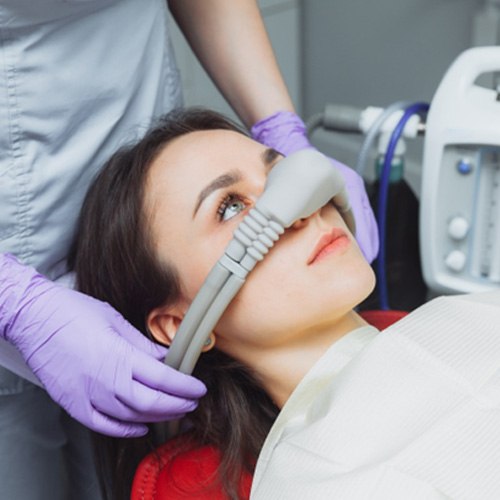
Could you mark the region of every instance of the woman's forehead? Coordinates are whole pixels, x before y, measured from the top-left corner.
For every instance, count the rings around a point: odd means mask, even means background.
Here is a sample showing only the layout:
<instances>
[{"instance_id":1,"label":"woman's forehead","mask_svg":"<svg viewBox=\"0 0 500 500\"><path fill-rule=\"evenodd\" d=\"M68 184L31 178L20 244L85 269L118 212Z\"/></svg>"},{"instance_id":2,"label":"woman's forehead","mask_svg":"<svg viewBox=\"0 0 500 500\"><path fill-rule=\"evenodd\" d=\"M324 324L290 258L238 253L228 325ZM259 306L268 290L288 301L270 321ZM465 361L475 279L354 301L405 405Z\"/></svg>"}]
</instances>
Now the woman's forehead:
<instances>
[{"instance_id":1,"label":"woman's forehead","mask_svg":"<svg viewBox=\"0 0 500 500\"><path fill-rule=\"evenodd\" d=\"M175 139L163 147L158 159L162 157L178 158L187 159L191 157L210 159L211 155L222 155L236 153L239 148L249 149L260 145L248 137L238 132L229 130L216 129L212 130L195 131L185 134ZM238 149L234 149L237 145Z\"/></svg>"},{"instance_id":2,"label":"woman's forehead","mask_svg":"<svg viewBox=\"0 0 500 500\"><path fill-rule=\"evenodd\" d=\"M223 170L234 168L248 161L250 169L254 161L262 152L266 148L243 134L233 131L216 129L218 130L198 131L192 132L175 139L165 146L154 161L150 171L149 180L154 184L162 178L166 178L171 182L187 180L194 184L196 180L205 180Z\"/></svg>"},{"instance_id":3,"label":"woman's forehead","mask_svg":"<svg viewBox=\"0 0 500 500\"><path fill-rule=\"evenodd\" d=\"M145 202L146 210L156 210L159 204L179 207L179 204L193 203L199 193L203 189L216 178L229 171L239 170L249 174L255 169L262 170L261 155L267 148L240 133L226 130L193 131L175 139L164 147L153 163L147 176Z\"/></svg>"}]
</instances>

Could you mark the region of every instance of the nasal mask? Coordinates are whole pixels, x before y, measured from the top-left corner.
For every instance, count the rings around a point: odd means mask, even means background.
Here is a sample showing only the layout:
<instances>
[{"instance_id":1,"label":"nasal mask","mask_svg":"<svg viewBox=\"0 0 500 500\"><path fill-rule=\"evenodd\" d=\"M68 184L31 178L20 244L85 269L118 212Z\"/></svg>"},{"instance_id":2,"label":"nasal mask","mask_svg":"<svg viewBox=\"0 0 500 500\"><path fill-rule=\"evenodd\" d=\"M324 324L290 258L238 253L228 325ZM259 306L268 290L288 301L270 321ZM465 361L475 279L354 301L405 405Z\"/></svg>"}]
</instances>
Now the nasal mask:
<instances>
[{"instance_id":1,"label":"nasal mask","mask_svg":"<svg viewBox=\"0 0 500 500\"><path fill-rule=\"evenodd\" d=\"M287 157L277 163L269 173L263 193L238 226L223 254L209 273L181 323L165 359L166 364L186 374L191 374L207 340L223 313L244 283L248 275L259 261L263 260L265 256L284 232L288 228L297 220L308 217L329 202L333 203L340 213L351 232L355 235L355 223L345 188L344 179L325 156L314 150L303 150Z\"/></svg>"}]
</instances>

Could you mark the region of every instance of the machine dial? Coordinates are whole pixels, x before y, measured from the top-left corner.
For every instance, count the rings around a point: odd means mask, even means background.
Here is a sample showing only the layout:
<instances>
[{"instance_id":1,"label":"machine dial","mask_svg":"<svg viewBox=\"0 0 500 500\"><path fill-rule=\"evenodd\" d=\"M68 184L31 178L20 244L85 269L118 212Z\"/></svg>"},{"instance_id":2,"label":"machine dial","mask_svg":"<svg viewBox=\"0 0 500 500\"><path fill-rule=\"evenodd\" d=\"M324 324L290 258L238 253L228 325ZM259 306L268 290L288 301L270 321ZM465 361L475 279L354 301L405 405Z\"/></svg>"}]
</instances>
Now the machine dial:
<instances>
[{"instance_id":1,"label":"machine dial","mask_svg":"<svg viewBox=\"0 0 500 500\"><path fill-rule=\"evenodd\" d=\"M459 250L453 250L446 256L445 261L446 266L452 271L459 272L463 270L465 266L466 261L466 257L465 253Z\"/></svg>"},{"instance_id":2,"label":"machine dial","mask_svg":"<svg viewBox=\"0 0 500 500\"><path fill-rule=\"evenodd\" d=\"M469 223L464 217L460 216L455 216L449 221L448 228L448 233L450 237L456 240L461 240L465 238L468 232L469 228Z\"/></svg>"}]
</instances>

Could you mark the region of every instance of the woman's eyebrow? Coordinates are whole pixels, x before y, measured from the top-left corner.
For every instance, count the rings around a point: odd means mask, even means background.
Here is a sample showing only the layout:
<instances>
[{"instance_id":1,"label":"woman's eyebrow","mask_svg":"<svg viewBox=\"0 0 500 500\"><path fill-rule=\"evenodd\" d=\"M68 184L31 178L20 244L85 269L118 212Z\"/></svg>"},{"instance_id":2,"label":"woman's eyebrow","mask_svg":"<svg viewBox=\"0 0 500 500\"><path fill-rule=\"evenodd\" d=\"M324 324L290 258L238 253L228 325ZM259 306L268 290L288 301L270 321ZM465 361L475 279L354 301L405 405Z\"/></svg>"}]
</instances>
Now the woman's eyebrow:
<instances>
[{"instance_id":1,"label":"woman's eyebrow","mask_svg":"<svg viewBox=\"0 0 500 500\"><path fill-rule=\"evenodd\" d=\"M276 162L276 159L280 157L281 153L272 148L268 148L263 151L261 157L267 173L270 171Z\"/></svg>"},{"instance_id":2,"label":"woman's eyebrow","mask_svg":"<svg viewBox=\"0 0 500 500\"><path fill-rule=\"evenodd\" d=\"M207 185L199 194L197 200L193 213L193 219L204 200L214 191L231 186L242 180L242 173L238 170L233 170L216 178ZM265 168L266 174L270 171L276 162L276 159L282 155L279 152L272 148L267 148L262 152L261 157L262 161Z\"/></svg>"},{"instance_id":3,"label":"woman's eyebrow","mask_svg":"<svg viewBox=\"0 0 500 500\"><path fill-rule=\"evenodd\" d=\"M238 170L233 170L229 172L219 176L212 181L199 193L193 214L193 218L194 218L198 210L205 199L213 192L217 190L233 185L242 180L242 173Z\"/></svg>"}]
</instances>

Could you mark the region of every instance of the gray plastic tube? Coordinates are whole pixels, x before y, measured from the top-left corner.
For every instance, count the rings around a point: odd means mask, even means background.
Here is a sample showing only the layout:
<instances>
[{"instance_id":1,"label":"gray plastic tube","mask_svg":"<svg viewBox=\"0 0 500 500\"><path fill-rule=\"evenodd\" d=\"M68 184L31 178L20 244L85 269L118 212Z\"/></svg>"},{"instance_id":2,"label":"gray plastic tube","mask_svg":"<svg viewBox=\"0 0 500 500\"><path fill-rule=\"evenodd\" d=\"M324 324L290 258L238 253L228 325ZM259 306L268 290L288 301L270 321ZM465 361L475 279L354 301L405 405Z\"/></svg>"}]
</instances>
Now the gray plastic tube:
<instances>
[{"instance_id":1,"label":"gray plastic tube","mask_svg":"<svg viewBox=\"0 0 500 500\"><path fill-rule=\"evenodd\" d=\"M398 101L388 106L377 118L370 128L362 144L357 160L355 169L360 176L363 176L366 168L368 156L373 143L384 123L393 113L405 108L412 103L406 101Z\"/></svg>"}]
</instances>

